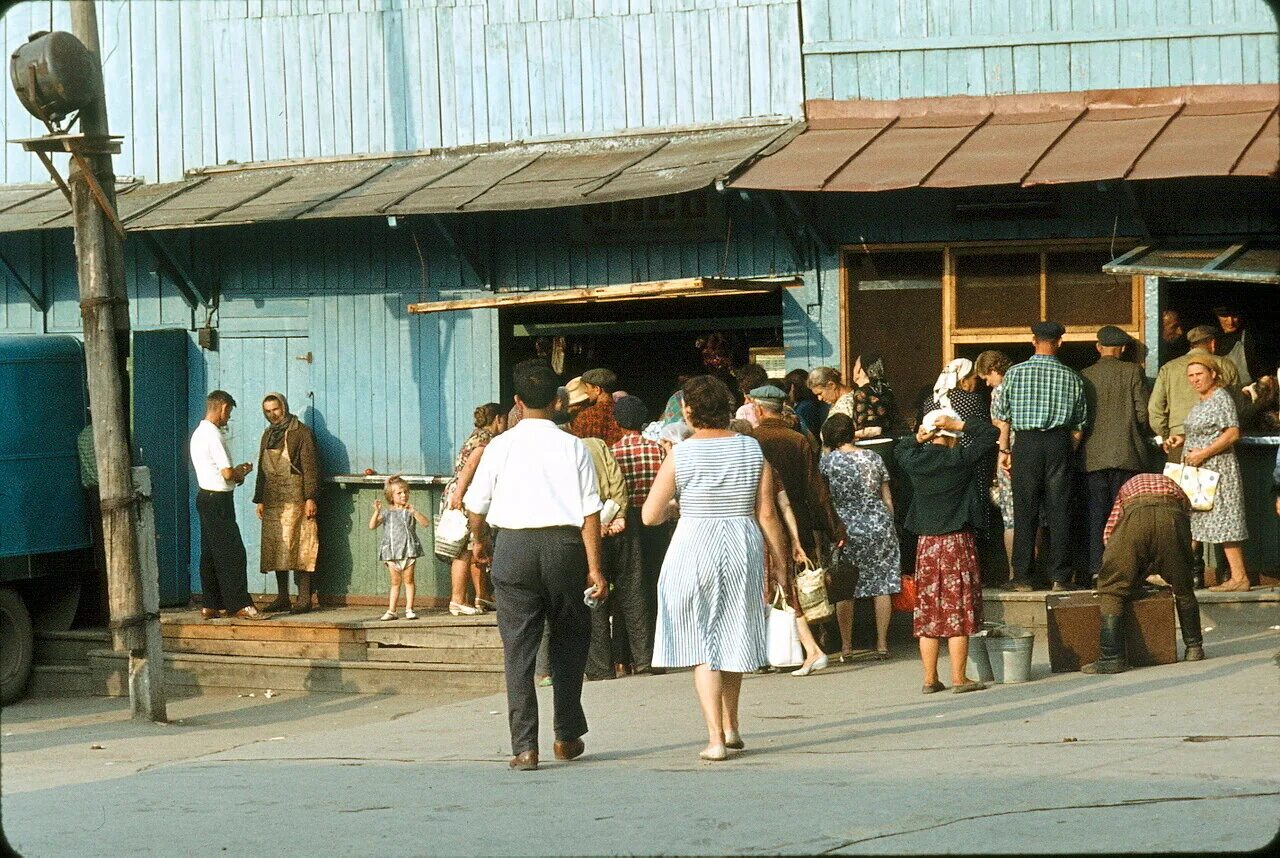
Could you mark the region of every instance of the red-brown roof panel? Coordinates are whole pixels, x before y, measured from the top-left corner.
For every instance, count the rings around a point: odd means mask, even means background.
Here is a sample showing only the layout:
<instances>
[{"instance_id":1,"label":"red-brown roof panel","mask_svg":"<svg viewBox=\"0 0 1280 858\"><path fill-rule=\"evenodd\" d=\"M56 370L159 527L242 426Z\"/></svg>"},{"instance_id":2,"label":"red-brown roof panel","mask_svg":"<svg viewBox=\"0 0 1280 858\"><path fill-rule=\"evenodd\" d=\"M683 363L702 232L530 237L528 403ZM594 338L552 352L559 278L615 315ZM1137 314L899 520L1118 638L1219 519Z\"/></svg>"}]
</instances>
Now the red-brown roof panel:
<instances>
[{"instance_id":1,"label":"red-brown roof panel","mask_svg":"<svg viewBox=\"0 0 1280 858\"><path fill-rule=\"evenodd\" d=\"M1242 176L1260 176L1273 177L1277 175L1280 162L1280 118L1274 110L1264 127L1231 171L1231 175Z\"/></svg>"},{"instance_id":2,"label":"red-brown roof panel","mask_svg":"<svg viewBox=\"0 0 1280 858\"><path fill-rule=\"evenodd\" d=\"M803 133L777 153L754 164L732 183L735 187L772 189L794 191L822 191L828 178L840 171L842 166L880 133L889 120L857 123L853 127L812 129Z\"/></svg>"},{"instance_id":3,"label":"red-brown roof panel","mask_svg":"<svg viewBox=\"0 0 1280 858\"><path fill-rule=\"evenodd\" d=\"M983 122L987 115L971 115L965 116L929 116L907 117L894 124L877 137L842 170L828 181L824 189L832 191L873 191L915 187Z\"/></svg>"},{"instance_id":4,"label":"red-brown roof panel","mask_svg":"<svg viewBox=\"0 0 1280 858\"><path fill-rule=\"evenodd\" d=\"M976 185L996 185L1019 184L1036 162L1083 112L1080 108L1061 111L994 116L971 136L922 183L926 187L968 187Z\"/></svg>"},{"instance_id":5,"label":"red-brown roof panel","mask_svg":"<svg viewBox=\"0 0 1280 858\"><path fill-rule=\"evenodd\" d=\"M1225 104L1190 104L1185 107L1143 154L1127 176L1132 179L1155 179L1205 175L1227 175L1274 110L1275 104L1255 103L1229 103Z\"/></svg>"},{"instance_id":6,"label":"red-brown roof panel","mask_svg":"<svg viewBox=\"0 0 1280 858\"><path fill-rule=\"evenodd\" d=\"M1150 107L1117 107L1091 108L1047 154L1024 180L1024 185L1081 182L1123 178L1143 152L1178 111L1179 105L1170 104Z\"/></svg>"}]
</instances>

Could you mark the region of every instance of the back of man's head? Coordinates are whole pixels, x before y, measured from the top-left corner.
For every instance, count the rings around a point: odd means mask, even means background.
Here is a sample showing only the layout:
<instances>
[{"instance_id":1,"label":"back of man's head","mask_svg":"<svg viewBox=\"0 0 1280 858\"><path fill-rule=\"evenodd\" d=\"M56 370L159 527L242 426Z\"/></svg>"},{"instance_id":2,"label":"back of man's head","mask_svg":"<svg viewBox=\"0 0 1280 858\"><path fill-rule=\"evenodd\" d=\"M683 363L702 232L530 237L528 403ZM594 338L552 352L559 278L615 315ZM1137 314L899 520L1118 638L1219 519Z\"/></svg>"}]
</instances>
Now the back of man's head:
<instances>
[{"instance_id":1,"label":"back of man's head","mask_svg":"<svg viewBox=\"0 0 1280 858\"><path fill-rule=\"evenodd\" d=\"M550 407L555 399L559 386L559 382L553 370L544 360L532 359L518 364L513 370L513 381L514 391L526 408L540 410Z\"/></svg>"}]
</instances>

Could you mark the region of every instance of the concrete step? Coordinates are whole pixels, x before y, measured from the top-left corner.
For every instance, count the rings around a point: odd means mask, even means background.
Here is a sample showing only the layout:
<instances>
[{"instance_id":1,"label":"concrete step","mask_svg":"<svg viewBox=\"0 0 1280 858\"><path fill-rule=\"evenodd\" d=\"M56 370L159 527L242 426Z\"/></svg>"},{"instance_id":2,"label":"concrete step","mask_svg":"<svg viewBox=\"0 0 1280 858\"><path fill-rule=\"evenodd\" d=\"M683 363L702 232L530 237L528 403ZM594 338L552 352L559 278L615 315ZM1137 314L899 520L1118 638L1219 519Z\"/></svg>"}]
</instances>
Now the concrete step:
<instances>
[{"instance_id":1,"label":"concrete step","mask_svg":"<svg viewBox=\"0 0 1280 858\"><path fill-rule=\"evenodd\" d=\"M35 631L34 663L38 665L85 665L88 653L92 650L111 647L110 633L103 629L87 629L55 632L49 631Z\"/></svg>"},{"instance_id":2,"label":"concrete step","mask_svg":"<svg viewBox=\"0 0 1280 858\"><path fill-rule=\"evenodd\" d=\"M27 690L28 696L72 697L99 696L105 695L105 689L88 665L88 663L78 665L56 664L38 664L34 666Z\"/></svg>"},{"instance_id":3,"label":"concrete step","mask_svg":"<svg viewBox=\"0 0 1280 858\"><path fill-rule=\"evenodd\" d=\"M217 655L165 652L165 683L174 694L213 693L260 692L264 689L372 694L417 693L472 695L495 693L505 687L501 665L408 662L362 661ZM125 654L109 650L98 650L90 653L89 664L96 681L101 678L102 693L111 696L127 696L128 659Z\"/></svg>"},{"instance_id":4,"label":"concrete step","mask_svg":"<svg viewBox=\"0 0 1280 858\"><path fill-rule=\"evenodd\" d=\"M367 650L366 660L384 662L412 662L481 665L504 665L503 649L499 646L479 646L466 648L429 646L402 646L371 643Z\"/></svg>"}]
</instances>

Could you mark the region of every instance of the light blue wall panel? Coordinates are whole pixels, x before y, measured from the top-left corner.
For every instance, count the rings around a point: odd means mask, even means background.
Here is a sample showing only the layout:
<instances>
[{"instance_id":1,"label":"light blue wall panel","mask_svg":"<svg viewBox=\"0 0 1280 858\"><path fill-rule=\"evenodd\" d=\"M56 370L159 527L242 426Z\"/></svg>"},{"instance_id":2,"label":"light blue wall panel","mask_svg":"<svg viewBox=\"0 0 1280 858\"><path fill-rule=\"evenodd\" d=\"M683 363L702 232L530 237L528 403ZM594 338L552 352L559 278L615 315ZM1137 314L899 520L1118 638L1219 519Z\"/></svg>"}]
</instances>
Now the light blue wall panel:
<instances>
[{"instance_id":1,"label":"light blue wall panel","mask_svg":"<svg viewBox=\"0 0 1280 858\"><path fill-rule=\"evenodd\" d=\"M882 100L924 96L967 95L1201 84L1276 83L1277 22L1265 0L1107 0L1022 0L871 0L857 5L844 0L802 0L807 98Z\"/></svg>"},{"instance_id":2,"label":"light blue wall panel","mask_svg":"<svg viewBox=\"0 0 1280 858\"><path fill-rule=\"evenodd\" d=\"M158 182L179 179L185 169L214 164L433 148L572 134L600 134L658 125L706 123L749 116L800 115L803 101L797 0L658 0L654 2L520 2L501 0L409 0L231 3L205 0L97 0L111 129L126 136L116 172ZM28 0L4 15L0 32L8 51L36 29L69 28L65 1ZM39 163L8 145L0 159L0 185L46 180ZM41 130L11 95L6 95L3 116L7 137L34 136Z\"/></svg>"}]
</instances>

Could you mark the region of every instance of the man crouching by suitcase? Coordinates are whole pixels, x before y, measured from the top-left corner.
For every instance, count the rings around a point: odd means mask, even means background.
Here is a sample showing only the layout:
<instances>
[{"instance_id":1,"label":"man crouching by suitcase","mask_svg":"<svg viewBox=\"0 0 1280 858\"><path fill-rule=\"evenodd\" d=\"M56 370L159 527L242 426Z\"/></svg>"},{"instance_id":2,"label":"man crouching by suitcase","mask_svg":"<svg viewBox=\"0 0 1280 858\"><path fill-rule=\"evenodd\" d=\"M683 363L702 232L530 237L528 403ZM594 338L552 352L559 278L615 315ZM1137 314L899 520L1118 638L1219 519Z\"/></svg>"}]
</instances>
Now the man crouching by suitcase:
<instances>
[{"instance_id":1,"label":"man crouching by suitcase","mask_svg":"<svg viewBox=\"0 0 1280 858\"><path fill-rule=\"evenodd\" d=\"M1125 671L1128 667L1125 657L1124 608L1134 590L1150 573L1157 573L1172 584L1182 636L1186 647L1185 661L1198 661L1204 658L1199 607L1194 593L1189 500L1177 483L1161 474L1140 474L1127 481L1119 491L1105 527L1103 538L1105 546L1097 587L1100 604L1100 653L1098 661L1082 666L1082 672L1092 674L1111 674Z\"/></svg>"}]
</instances>

